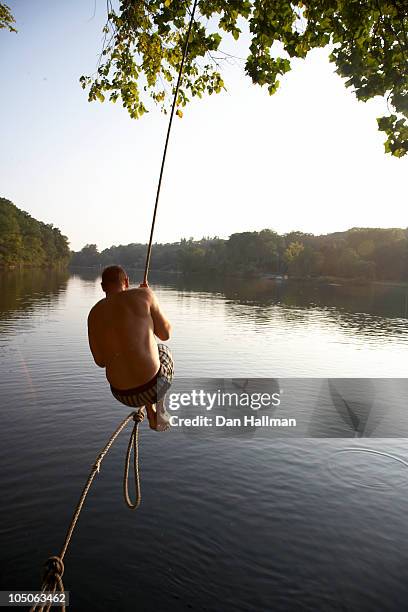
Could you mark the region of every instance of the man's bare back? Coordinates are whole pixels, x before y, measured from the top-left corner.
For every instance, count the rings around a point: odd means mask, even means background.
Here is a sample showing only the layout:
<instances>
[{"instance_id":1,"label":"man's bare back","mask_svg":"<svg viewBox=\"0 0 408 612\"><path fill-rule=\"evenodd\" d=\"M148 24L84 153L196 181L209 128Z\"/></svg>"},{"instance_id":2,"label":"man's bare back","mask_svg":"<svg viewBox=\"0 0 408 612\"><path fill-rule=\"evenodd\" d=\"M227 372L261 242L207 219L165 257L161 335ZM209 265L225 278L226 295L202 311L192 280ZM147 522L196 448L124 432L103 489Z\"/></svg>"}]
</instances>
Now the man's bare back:
<instances>
[{"instance_id":1,"label":"man's bare back","mask_svg":"<svg viewBox=\"0 0 408 612\"><path fill-rule=\"evenodd\" d=\"M158 372L160 365L158 349L155 336L162 340L169 340L171 327L169 322L162 312L155 296L151 289L143 287L128 290L128 281L126 286L117 291L106 291L107 297L99 301L90 311L88 319L88 333L90 346L94 359L98 366L106 368L106 376L111 385L117 389L128 389L140 386L151 380Z\"/></svg>"},{"instance_id":2,"label":"man's bare back","mask_svg":"<svg viewBox=\"0 0 408 612\"><path fill-rule=\"evenodd\" d=\"M88 333L90 348L97 365L106 369L106 376L110 384L112 395L122 404L141 409L145 406L151 429L158 431L166 431L170 426L170 418L165 408L164 399L173 379L174 366L171 352L166 345L156 343L155 336L162 340L169 340L171 327L169 322L161 310L153 291L145 285L138 288L129 290L129 278L121 266L113 265L103 269L101 286L107 297L98 302L91 310L88 317Z\"/></svg>"}]
</instances>

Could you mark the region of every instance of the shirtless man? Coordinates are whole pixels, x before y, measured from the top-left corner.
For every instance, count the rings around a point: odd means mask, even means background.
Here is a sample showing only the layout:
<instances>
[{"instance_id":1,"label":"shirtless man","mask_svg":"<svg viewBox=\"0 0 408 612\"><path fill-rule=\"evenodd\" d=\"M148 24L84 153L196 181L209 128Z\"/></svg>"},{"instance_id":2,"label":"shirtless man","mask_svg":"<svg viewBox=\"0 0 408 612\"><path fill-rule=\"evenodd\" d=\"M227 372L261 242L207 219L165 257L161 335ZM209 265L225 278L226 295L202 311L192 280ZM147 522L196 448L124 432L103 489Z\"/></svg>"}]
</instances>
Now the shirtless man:
<instances>
[{"instance_id":1,"label":"shirtless man","mask_svg":"<svg viewBox=\"0 0 408 612\"><path fill-rule=\"evenodd\" d=\"M155 336L164 341L170 338L171 325L161 310L153 291L147 286L129 290L129 278L121 266L109 266L103 270L101 287L107 296L97 302L90 312L88 318L88 335L90 348L96 363L99 367L106 368L106 376L114 396L119 402L132 407L146 407L150 427L158 431L163 431L169 428L169 416L164 406L164 397L171 384L173 375L173 360L167 345L156 343Z\"/></svg>"}]
</instances>

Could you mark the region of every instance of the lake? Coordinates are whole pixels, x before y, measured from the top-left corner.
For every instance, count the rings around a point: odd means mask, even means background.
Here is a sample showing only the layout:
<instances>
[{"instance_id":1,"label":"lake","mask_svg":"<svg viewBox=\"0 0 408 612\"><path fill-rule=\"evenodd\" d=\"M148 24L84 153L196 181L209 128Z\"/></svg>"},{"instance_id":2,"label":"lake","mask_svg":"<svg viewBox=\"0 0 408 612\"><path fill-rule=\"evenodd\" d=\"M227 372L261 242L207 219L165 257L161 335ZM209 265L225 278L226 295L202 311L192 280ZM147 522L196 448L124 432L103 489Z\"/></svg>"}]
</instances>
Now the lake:
<instances>
[{"instance_id":1,"label":"lake","mask_svg":"<svg viewBox=\"0 0 408 612\"><path fill-rule=\"evenodd\" d=\"M405 437L359 438L352 434L335 437L271 437L260 431L253 435L190 435L175 428L165 434L151 431L144 422L140 429L142 505L135 513L127 509L122 498L122 470L129 432L122 433L105 460L88 497L65 559L64 587L70 591L71 610L206 611L367 611L395 612L408 609L408 520L408 445ZM87 345L86 320L89 309L102 296L97 271L87 270L71 273L50 270L0 273L0 366L2 425L0 432L1 491L0 526L1 590L39 590L42 565L49 555L58 553L80 491L100 449L129 410L113 400L102 372L93 362ZM400 287L282 282L271 280L203 279L151 273L150 283L175 329L169 344L176 360L176 377L198 379L244 378L301 379L296 383L306 391L316 378L381 378L401 399L400 410L405 409L408 347L408 289ZM134 273L130 279L137 284L141 275Z\"/></svg>"}]
</instances>

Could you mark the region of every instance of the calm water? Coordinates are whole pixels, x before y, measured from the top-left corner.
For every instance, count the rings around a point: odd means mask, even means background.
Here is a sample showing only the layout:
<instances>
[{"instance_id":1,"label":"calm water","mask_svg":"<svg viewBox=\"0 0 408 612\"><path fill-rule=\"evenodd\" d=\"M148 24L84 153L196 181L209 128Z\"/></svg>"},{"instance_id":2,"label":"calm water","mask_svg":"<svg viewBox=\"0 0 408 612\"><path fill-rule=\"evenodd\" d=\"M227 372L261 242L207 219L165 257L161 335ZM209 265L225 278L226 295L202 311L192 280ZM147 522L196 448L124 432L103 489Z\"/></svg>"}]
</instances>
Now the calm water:
<instances>
[{"instance_id":1,"label":"calm water","mask_svg":"<svg viewBox=\"0 0 408 612\"><path fill-rule=\"evenodd\" d=\"M123 505L121 483L127 435L123 433L108 456L90 494L66 558L65 586L71 593L72 610L205 611L399 611L408 609L408 469L408 442L404 439L387 440L269 439L261 435L254 437L186 436L181 432L158 434L141 425L142 507L133 514ZM113 401L102 374L89 357L86 334L86 316L93 303L103 296L93 271L73 275L47 272L13 273L0 275L0 366L2 425L0 432L1 491L0 526L1 589L38 589L42 564L48 555L58 553L80 490L100 448L128 409ZM270 281L238 281L190 280L152 275L151 282L175 328L171 343L178 377L408 377L407 290L399 288L297 285ZM384 455L352 452L362 447L392 454L399 462Z\"/></svg>"}]
</instances>

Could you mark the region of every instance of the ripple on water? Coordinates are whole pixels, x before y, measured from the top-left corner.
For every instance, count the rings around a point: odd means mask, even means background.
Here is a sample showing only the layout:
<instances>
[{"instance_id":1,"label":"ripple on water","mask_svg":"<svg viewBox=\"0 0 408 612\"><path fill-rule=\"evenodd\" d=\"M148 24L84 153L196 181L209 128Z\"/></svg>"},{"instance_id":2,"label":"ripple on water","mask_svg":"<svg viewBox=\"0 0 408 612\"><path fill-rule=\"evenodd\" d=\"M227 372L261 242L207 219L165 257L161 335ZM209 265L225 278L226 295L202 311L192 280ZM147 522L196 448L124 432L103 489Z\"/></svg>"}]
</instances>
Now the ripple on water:
<instances>
[{"instance_id":1,"label":"ripple on water","mask_svg":"<svg viewBox=\"0 0 408 612\"><path fill-rule=\"evenodd\" d=\"M404 486L408 485L408 461L400 457L387 452L381 451L374 449L359 447L351 447L338 450L329 457L325 466L330 476L335 479L352 486L369 488L381 490Z\"/></svg>"}]
</instances>

